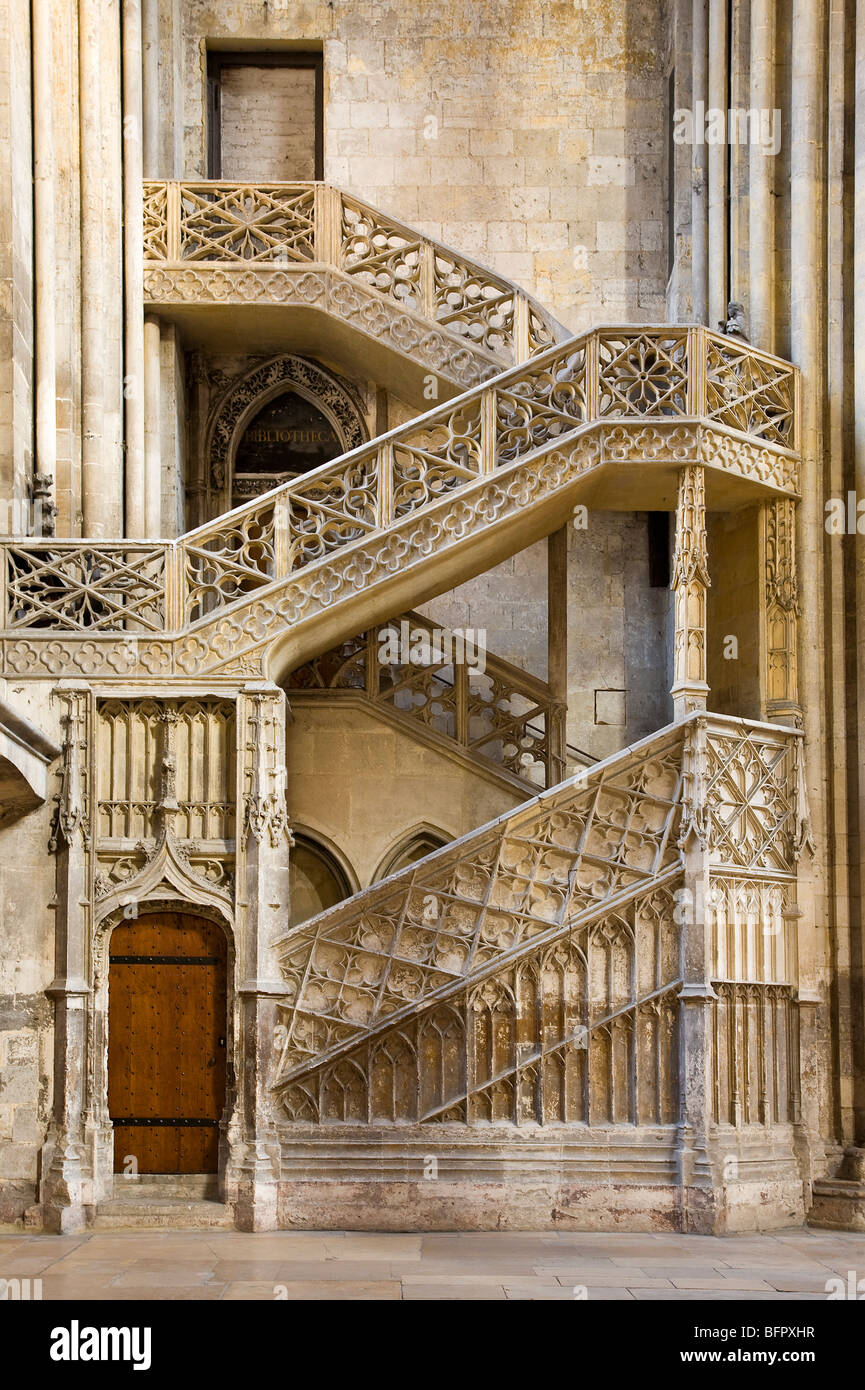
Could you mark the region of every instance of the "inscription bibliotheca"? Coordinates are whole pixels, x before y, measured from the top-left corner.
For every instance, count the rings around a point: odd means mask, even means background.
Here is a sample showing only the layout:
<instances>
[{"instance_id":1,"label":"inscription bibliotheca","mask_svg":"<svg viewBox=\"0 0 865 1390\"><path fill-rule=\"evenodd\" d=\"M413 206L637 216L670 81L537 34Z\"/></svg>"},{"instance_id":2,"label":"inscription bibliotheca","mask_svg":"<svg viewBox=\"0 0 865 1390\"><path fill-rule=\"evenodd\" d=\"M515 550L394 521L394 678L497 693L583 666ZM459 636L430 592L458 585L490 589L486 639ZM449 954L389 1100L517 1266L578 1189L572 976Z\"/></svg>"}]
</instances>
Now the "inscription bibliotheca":
<instances>
[{"instance_id":1,"label":"inscription bibliotheca","mask_svg":"<svg viewBox=\"0 0 865 1390\"><path fill-rule=\"evenodd\" d=\"M343 452L343 444L333 425L318 407L294 391L287 391L265 405L246 428L237 449L234 470L237 478L252 475L296 475L305 473L333 459Z\"/></svg>"}]
</instances>

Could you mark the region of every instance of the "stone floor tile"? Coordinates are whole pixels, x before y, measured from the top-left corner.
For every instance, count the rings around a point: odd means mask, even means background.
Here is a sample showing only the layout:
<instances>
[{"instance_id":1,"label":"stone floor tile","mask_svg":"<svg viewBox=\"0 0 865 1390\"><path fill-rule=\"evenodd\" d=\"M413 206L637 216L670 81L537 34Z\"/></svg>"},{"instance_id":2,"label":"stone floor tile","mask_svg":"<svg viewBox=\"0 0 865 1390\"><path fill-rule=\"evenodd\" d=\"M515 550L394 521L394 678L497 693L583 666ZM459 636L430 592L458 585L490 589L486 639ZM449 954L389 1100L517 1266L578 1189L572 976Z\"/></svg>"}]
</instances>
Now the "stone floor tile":
<instances>
[{"instance_id":1,"label":"stone floor tile","mask_svg":"<svg viewBox=\"0 0 865 1390\"><path fill-rule=\"evenodd\" d=\"M536 1301L574 1301L574 1296L571 1290L560 1286L556 1287L548 1285L530 1286L519 1285L514 1286L506 1284L504 1288L507 1300ZM614 1298L621 1292L627 1291L604 1291L603 1298L610 1292Z\"/></svg>"},{"instance_id":2,"label":"stone floor tile","mask_svg":"<svg viewBox=\"0 0 865 1390\"><path fill-rule=\"evenodd\" d=\"M622 1269L611 1272L597 1273L587 1271L577 1272L567 1275L559 1274L559 1282L571 1286L578 1284L584 1284L591 1290L595 1288L636 1287L660 1287L673 1288L672 1282L668 1279L646 1274L639 1269L633 1270Z\"/></svg>"},{"instance_id":3,"label":"stone floor tile","mask_svg":"<svg viewBox=\"0 0 865 1390\"><path fill-rule=\"evenodd\" d=\"M268 1281L277 1282L279 1274L290 1267L277 1258L256 1260L252 1259L236 1259L226 1258L215 1263L212 1268L212 1278L232 1284L251 1280L257 1282Z\"/></svg>"},{"instance_id":4,"label":"stone floor tile","mask_svg":"<svg viewBox=\"0 0 865 1390\"><path fill-rule=\"evenodd\" d=\"M348 1281L342 1280L330 1280L322 1281L306 1280L293 1283L282 1281L285 1290L277 1301L378 1300L394 1301L401 1299L401 1287L397 1280Z\"/></svg>"},{"instance_id":5,"label":"stone floor tile","mask_svg":"<svg viewBox=\"0 0 865 1390\"><path fill-rule=\"evenodd\" d=\"M268 1282L244 1281L230 1282L222 1295L223 1301L258 1301L273 1302L275 1297L273 1284Z\"/></svg>"},{"instance_id":6,"label":"stone floor tile","mask_svg":"<svg viewBox=\"0 0 865 1390\"><path fill-rule=\"evenodd\" d=\"M399 1279L405 1272L415 1272L417 1267L413 1265L403 1266L396 1260L389 1264L378 1261L373 1265L360 1259L348 1261L302 1262L288 1261L280 1265L276 1277L276 1283L297 1282L306 1279L317 1281L359 1281Z\"/></svg>"},{"instance_id":7,"label":"stone floor tile","mask_svg":"<svg viewBox=\"0 0 865 1390\"><path fill-rule=\"evenodd\" d=\"M0 1262L0 1278L30 1278L41 1275L56 1265L61 1257L57 1253L47 1254L21 1250L13 1255L4 1257Z\"/></svg>"},{"instance_id":8,"label":"stone floor tile","mask_svg":"<svg viewBox=\"0 0 865 1390\"><path fill-rule=\"evenodd\" d=\"M666 1300L710 1302L731 1301L798 1301L811 1299L810 1294L787 1294L774 1291L708 1290L673 1290L666 1292L662 1290L636 1288L632 1291L635 1301L662 1301Z\"/></svg>"},{"instance_id":9,"label":"stone floor tile","mask_svg":"<svg viewBox=\"0 0 865 1390\"><path fill-rule=\"evenodd\" d=\"M778 1292L812 1292L819 1297L828 1297L826 1286L827 1279L833 1276L801 1274L792 1273L788 1274L771 1271L762 1271L762 1277Z\"/></svg>"},{"instance_id":10,"label":"stone floor tile","mask_svg":"<svg viewBox=\"0 0 865 1390\"><path fill-rule=\"evenodd\" d=\"M656 1277L667 1278L690 1276L706 1278L722 1278L723 1270L717 1266L707 1263L704 1256L698 1264L695 1260L682 1259L657 1261L640 1256L632 1258L629 1262L614 1260L614 1268L639 1268L642 1272Z\"/></svg>"},{"instance_id":11,"label":"stone floor tile","mask_svg":"<svg viewBox=\"0 0 865 1390\"><path fill-rule=\"evenodd\" d=\"M223 1295L226 1285L214 1283L198 1287L181 1287L160 1285L155 1287L150 1285L112 1286L107 1296L112 1301L218 1301Z\"/></svg>"},{"instance_id":12,"label":"stone floor tile","mask_svg":"<svg viewBox=\"0 0 865 1390\"><path fill-rule=\"evenodd\" d=\"M723 1277L711 1278L696 1277L690 1274L685 1274L680 1277L674 1277L670 1280L676 1289L707 1289L753 1291L758 1290L769 1290L770 1287L765 1280L754 1277L744 1276L727 1278Z\"/></svg>"},{"instance_id":13,"label":"stone floor tile","mask_svg":"<svg viewBox=\"0 0 865 1390\"><path fill-rule=\"evenodd\" d=\"M397 1254L404 1257L408 1255L420 1256L422 1235L383 1232L379 1233L357 1233L347 1232L334 1239L328 1235L325 1239L325 1248L332 1249L337 1256L355 1256L361 1252L365 1258L394 1258Z\"/></svg>"},{"instance_id":14,"label":"stone floor tile","mask_svg":"<svg viewBox=\"0 0 865 1390\"><path fill-rule=\"evenodd\" d=\"M49 1275L43 1279L42 1293L43 1301L72 1300L79 1297L91 1299L96 1298L109 1299L113 1296L112 1287L114 1275L79 1277L73 1274Z\"/></svg>"},{"instance_id":15,"label":"stone floor tile","mask_svg":"<svg viewBox=\"0 0 865 1390\"><path fill-rule=\"evenodd\" d=\"M494 1284L468 1286L460 1285L458 1293L454 1288L439 1284L421 1283L403 1285L403 1298L407 1301L429 1300L434 1301L505 1301L506 1294L503 1286ZM553 1286L538 1285L537 1297L544 1297L544 1292Z\"/></svg>"},{"instance_id":16,"label":"stone floor tile","mask_svg":"<svg viewBox=\"0 0 865 1390\"><path fill-rule=\"evenodd\" d=\"M149 1262L143 1262L123 1269L116 1277L113 1287L129 1287L133 1286L157 1288L182 1288L197 1289L214 1282L212 1278L212 1270L187 1267L183 1269L153 1269Z\"/></svg>"},{"instance_id":17,"label":"stone floor tile","mask_svg":"<svg viewBox=\"0 0 865 1390\"><path fill-rule=\"evenodd\" d=\"M554 1278L542 1278L502 1276L500 1271L483 1274L466 1274L455 1270L445 1274L432 1274L425 1268L419 1272L401 1275L401 1283L406 1287L417 1284L431 1284L445 1288L449 1286L462 1287L482 1286L488 1284L499 1284L506 1282L512 1285L519 1283L527 1285L555 1287L558 1281Z\"/></svg>"}]
</instances>

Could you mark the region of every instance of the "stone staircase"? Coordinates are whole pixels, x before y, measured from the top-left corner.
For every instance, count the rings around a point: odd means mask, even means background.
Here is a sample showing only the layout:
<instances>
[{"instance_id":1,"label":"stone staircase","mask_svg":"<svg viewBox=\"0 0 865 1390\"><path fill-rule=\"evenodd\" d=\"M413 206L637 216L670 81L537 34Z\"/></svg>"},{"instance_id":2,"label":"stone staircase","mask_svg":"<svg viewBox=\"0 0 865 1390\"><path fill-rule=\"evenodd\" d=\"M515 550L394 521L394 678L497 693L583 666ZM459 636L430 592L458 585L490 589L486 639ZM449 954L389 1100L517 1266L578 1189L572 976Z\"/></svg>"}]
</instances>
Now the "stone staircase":
<instances>
[{"instance_id":1,"label":"stone staircase","mask_svg":"<svg viewBox=\"0 0 865 1390\"><path fill-rule=\"evenodd\" d=\"M692 918L676 909L693 840L701 844L706 866L734 858L743 877L791 879L806 830L797 783L799 733L704 714L667 727L286 934L277 948L285 987L276 1088L286 1112L295 1122L461 1120L483 1117L542 1123L566 1115L550 1099L569 1064L582 1078L569 1103L591 1122L593 1061L605 1038L629 1016L634 1048L640 1012L668 1009L675 1016L688 954L682 937ZM675 1111L677 1061L664 1073L659 1052L641 1074L641 1084L658 1089L653 1104L658 1114ZM375 1065L384 1050L390 1069L408 1067L402 1115L394 1098L376 1097ZM430 1071L423 1038L440 1033L444 1017L456 1042L447 1059L440 1043ZM488 1007L501 1012L500 1036L478 1039L474 1022ZM761 979L788 983L787 959L753 963ZM626 1105L631 1123L638 1123L638 1099L634 1093Z\"/></svg>"},{"instance_id":2,"label":"stone staircase","mask_svg":"<svg viewBox=\"0 0 865 1390\"><path fill-rule=\"evenodd\" d=\"M331 340L341 331L365 340L367 361L386 376L388 356L399 358L402 378L421 384L423 374L433 371L446 387L464 389L543 350L568 334L537 301L510 281L344 191L324 183L272 184L161 181L144 183L144 297L147 308L167 318L202 319L230 305L235 323L252 308L258 314L259 333L262 311L305 315L307 343L315 335L315 318L325 320Z\"/></svg>"},{"instance_id":3,"label":"stone staircase","mask_svg":"<svg viewBox=\"0 0 865 1390\"><path fill-rule=\"evenodd\" d=\"M248 1230L277 1222L276 1199L297 1226L345 1223L340 1201L356 1211L359 1182L375 1183L384 1197L360 1202L364 1222L405 1222L404 1187L387 1196L391 1176L413 1185L430 1151L451 1180L526 1182L527 1220L556 1221L543 1204L616 1201L683 1229L715 1229L722 1169L734 1145L754 1181L776 1183L785 1210L801 1205L802 1182L791 1136L801 1120L795 949L797 861L809 838L799 731L705 713L705 681L682 662L705 638L705 515L767 500L792 506L800 484L797 369L745 343L693 325L606 326L566 340L522 292L334 189L162 184L147 189L145 293L148 304L206 313L210 304L295 304L347 322L423 372L433 360L460 396L175 540L10 540L2 543L0 674L21 679L85 678L89 690L69 693L61 822L75 826L77 788L93 784L94 698L176 699L234 700L247 834L233 841L231 875L205 882L167 833L98 904L101 921L117 909L111 891L156 896L165 885L229 915L243 902L243 1063L256 1071L243 1099L237 1209ZM288 818L281 787L284 733L281 682L374 626L461 584L564 525L574 509L677 510L677 722L562 782L561 712L546 703L542 794L316 918L290 930L280 917ZM96 1230L231 1225L210 1177L145 1178L98 1204ZM448 1225L448 1185L416 1183L421 1225ZM83 883L87 856L118 852L97 840L98 807L89 806L92 829L66 856ZM454 688L470 752L469 695ZM256 1207L266 1171L266 1216ZM176 765L168 733L163 769Z\"/></svg>"},{"instance_id":4,"label":"stone staircase","mask_svg":"<svg viewBox=\"0 0 865 1390\"><path fill-rule=\"evenodd\" d=\"M76 674L114 681L226 677L276 679L340 641L463 582L560 527L574 506L635 510L671 509L680 477L689 466L705 470L707 506L720 511L763 499L795 497L798 485L796 369L747 345L697 327L603 328L556 345L519 367L174 541L9 541L4 543L2 669L7 676Z\"/></svg>"}]
</instances>

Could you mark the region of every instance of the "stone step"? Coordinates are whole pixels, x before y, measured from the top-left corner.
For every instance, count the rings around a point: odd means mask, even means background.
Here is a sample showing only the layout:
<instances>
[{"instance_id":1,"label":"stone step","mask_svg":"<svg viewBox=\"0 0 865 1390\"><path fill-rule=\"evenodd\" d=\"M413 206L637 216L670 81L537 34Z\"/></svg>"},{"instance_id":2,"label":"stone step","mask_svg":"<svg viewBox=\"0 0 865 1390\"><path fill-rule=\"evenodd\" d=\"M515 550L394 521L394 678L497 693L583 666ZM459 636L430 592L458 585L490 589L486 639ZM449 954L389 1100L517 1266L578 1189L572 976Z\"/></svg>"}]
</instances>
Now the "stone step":
<instances>
[{"instance_id":1,"label":"stone step","mask_svg":"<svg viewBox=\"0 0 865 1390\"><path fill-rule=\"evenodd\" d=\"M196 1200L218 1200L218 1176L214 1173L198 1174L142 1174L133 1180L116 1173L114 1180L113 1199L118 1200L134 1199L140 1196L149 1199L160 1197Z\"/></svg>"},{"instance_id":2,"label":"stone step","mask_svg":"<svg viewBox=\"0 0 865 1390\"><path fill-rule=\"evenodd\" d=\"M110 1199L98 1205L92 1229L99 1231L130 1229L169 1229L190 1230L206 1228L233 1229L233 1219L229 1208L224 1204L209 1200L198 1200L158 1195L146 1196L142 1194L135 1198Z\"/></svg>"}]
</instances>

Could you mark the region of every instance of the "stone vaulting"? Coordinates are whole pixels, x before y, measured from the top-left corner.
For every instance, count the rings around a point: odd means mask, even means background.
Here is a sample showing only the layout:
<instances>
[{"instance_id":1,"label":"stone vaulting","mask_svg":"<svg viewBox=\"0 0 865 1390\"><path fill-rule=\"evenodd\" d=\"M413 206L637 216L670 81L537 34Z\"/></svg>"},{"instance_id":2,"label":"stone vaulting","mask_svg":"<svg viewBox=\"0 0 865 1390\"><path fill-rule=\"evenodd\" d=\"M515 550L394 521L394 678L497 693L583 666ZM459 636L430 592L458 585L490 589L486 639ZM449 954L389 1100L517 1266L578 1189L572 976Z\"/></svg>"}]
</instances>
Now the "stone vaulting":
<instances>
[{"instance_id":1,"label":"stone vaulting","mask_svg":"<svg viewBox=\"0 0 865 1390\"><path fill-rule=\"evenodd\" d=\"M865 609L856 487L864 472L865 290L851 270L863 175L848 139L865 97L843 49L858 16L852 0L793 0L794 44L774 0L643 0L592 9L525 3L204 4L196 0L6 0L2 33L0 307L0 762L0 1221L56 1232L160 1221L165 1193L201 1195L215 1225L395 1230L658 1229L713 1234L805 1224L865 1230L865 942L860 908L862 739L859 616ZM725 92L723 142L694 129Z\"/></svg>"}]
</instances>

